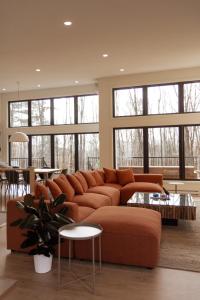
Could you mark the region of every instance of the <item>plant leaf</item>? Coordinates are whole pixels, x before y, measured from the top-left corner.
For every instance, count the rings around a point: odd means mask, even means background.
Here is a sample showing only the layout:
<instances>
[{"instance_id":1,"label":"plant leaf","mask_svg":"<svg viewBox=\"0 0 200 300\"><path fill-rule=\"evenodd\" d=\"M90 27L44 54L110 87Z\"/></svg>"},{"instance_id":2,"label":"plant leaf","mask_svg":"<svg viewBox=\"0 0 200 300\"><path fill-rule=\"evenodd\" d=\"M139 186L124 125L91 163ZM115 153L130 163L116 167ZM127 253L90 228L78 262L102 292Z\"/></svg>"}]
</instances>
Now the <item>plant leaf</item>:
<instances>
[{"instance_id":1,"label":"plant leaf","mask_svg":"<svg viewBox=\"0 0 200 300\"><path fill-rule=\"evenodd\" d=\"M32 206L33 204L33 202L35 198L32 194L26 194L24 197L24 202L26 206Z\"/></svg>"},{"instance_id":2,"label":"plant leaf","mask_svg":"<svg viewBox=\"0 0 200 300\"><path fill-rule=\"evenodd\" d=\"M24 220L21 218L19 219L18 219L14 221L9 225L11 226L16 226L20 225L20 223Z\"/></svg>"},{"instance_id":3,"label":"plant leaf","mask_svg":"<svg viewBox=\"0 0 200 300\"><path fill-rule=\"evenodd\" d=\"M53 203L53 207L55 207L59 205L64 203L65 202L67 198L66 194L63 193L61 194L55 199Z\"/></svg>"}]
</instances>

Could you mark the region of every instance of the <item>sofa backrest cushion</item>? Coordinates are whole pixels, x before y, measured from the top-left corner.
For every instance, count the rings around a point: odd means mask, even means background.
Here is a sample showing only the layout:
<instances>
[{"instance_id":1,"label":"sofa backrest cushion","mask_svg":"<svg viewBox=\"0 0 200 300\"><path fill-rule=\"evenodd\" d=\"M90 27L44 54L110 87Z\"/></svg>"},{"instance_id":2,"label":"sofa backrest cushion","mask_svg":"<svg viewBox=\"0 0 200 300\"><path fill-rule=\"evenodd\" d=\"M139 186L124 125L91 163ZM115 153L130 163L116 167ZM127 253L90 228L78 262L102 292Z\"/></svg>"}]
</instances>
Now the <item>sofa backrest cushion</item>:
<instances>
[{"instance_id":1,"label":"sofa backrest cushion","mask_svg":"<svg viewBox=\"0 0 200 300\"><path fill-rule=\"evenodd\" d=\"M79 181L85 193L88 189L88 185L87 182L85 178L81 173L82 172L77 171L74 175Z\"/></svg>"},{"instance_id":2,"label":"sofa backrest cushion","mask_svg":"<svg viewBox=\"0 0 200 300\"><path fill-rule=\"evenodd\" d=\"M118 183L117 175L116 170L116 169L103 168L105 175L105 182L108 183Z\"/></svg>"},{"instance_id":3,"label":"sofa backrest cushion","mask_svg":"<svg viewBox=\"0 0 200 300\"><path fill-rule=\"evenodd\" d=\"M98 186L103 185L104 185L104 182L102 177L99 173L99 172L95 170L93 171L92 172L93 177L94 176L96 183Z\"/></svg>"},{"instance_id":4,"label":"sofa backrest cushion","mask_svg":"<svg viewBox=\"0 0 200 300\"><path fill-rule=\"evenodd\" d=\"M134 174L132 170L130 169L124 169L122 170L116 170L117 175L118 183L123 186L129 183L134 182L135 182Z\"/></svg>"},{"instance_id":5,"label":"sofa backrest cushion","mask_svg":"<svg viewBox=\"0 0 200 300\"><path fill-rule=\"evenodd\" d=\"M93 176L91 171L81 171L82 174L86 180L89 188L92 187L96 186L97 184L95 178Z\"/></svg>"},{"instance_id":6,"label":"sofa backrest cushion","mask_svg":"<svg viewBox=\"0 0 200 300\"><path fill-rule=\"evenodd\" d=\"M73 175L67 174L67 178L74 189L75 190L75 194L79 194L83 195L84 191L82 186L77 178Z\"/></svg>"},{"instance_id":7,"label":"sofa backrest cushion","mask_svg":"<svg viewBox=\"0 0 200 300\"><path fill-rule=\"evenodd\" d=\"M48 188L43 184L39 183L36 182L34 186L34 192L36 199L40 198L42 196L46 199L44 200L48 200L50 199L49 192Z\"/></svg>"},{"instance_id":8,"label":"sofa backrest cushion","mask_svg":"<svg viewBox=\"0 0 200 300\"><path fill-rule=\"evenodd\" d=\"M62 191L58 185L52 180L51 179L47 179L46 181L46 185L48 186L53 197L55 200L62 192Z\"/></svg>"},{"instance_id":9,"label":"sofa backrest cushion","mask_svg":"<svg viewBox=\"0 0 200 300\"><path fill-rule=\"evenodd\" d=\"M66 194L67 198L67 201L72 201L73 198L75 194L75 192L73 188L67 179L65 175L62 175L58 176L58 177L54 179L55 183L58 185L62 192Z\"/></svg>"},{"instance_id":10,"label":"sofa backrest cushion","mask_svg":"<svg viewBox=\"0 0 200 300\"><path fill-rule=\"evenodd\" d=\"M97 171L99 173L103 180L104 183L105 181L105 174L103 169L98 169L94 170Z\"/></svg>"}]
</instances>

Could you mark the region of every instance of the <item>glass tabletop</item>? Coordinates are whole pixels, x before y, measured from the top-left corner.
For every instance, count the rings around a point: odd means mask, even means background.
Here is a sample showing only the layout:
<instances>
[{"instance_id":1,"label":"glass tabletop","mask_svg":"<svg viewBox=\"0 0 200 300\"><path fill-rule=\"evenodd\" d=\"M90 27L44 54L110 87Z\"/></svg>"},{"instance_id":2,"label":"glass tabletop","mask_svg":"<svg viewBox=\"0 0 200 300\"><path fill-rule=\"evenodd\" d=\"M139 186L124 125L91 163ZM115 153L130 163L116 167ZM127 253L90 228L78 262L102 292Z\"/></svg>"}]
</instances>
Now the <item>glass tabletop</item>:
<instances>
[{"instance_id":1,"label":"glass tabletop","mask_svg":"<svg viewBox=\"0 0 200 300\"><path fill-rule=\"evenodd\" d=\"M169 195L156 193L139 193L137 192L129 199L127 203L130 204L140 204L159 205L168 206L166 205L175 206L195 206L194 202L192 198L191 194L178 194L170 193Z\"/></svg>"}]
</instances>

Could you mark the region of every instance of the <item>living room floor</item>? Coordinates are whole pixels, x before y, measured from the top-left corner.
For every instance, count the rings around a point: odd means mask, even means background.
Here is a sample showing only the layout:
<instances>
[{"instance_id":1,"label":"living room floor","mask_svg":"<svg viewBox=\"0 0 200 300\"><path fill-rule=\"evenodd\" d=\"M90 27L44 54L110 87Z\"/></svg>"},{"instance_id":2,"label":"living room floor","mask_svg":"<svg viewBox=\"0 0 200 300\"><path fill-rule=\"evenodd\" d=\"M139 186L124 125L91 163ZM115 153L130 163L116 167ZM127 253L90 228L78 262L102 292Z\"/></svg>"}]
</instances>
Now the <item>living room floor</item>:
<instances>
[{"instance_id":1,"label":"living room floor","mask_svg":"<svg viewBox=\"0 0 200 300\"><path fill-rule=\"evenodd\" d=\"M24 254L12 253L6 249L6 227L0 228L0 277L17 280L17 282L2 298L7 300L30 299L28 300L36 299L41 300L48 296L48 300L75 299L79 300L102 299L122 299L126 300L133 299L141 300L145 299L152 300L171 300L179 298L182 300L188 299L195 300L199 299L200 289L199 281L200 279L200 274L195 272L190 272L171 269L159 268L152 270L141 268L123 266L107 264L103 264L103 268L102 273L97 275L96 280L96 295L90 293L82 286L78 283L59 290L57 288L56 259L54 259L54 264L53 271L46 274L36 274L33 269L33 262L32 257ZM84 270L90 266L90 263L84 263L78 262L78 270ZM64 270L62 276L63 282L70 280L68 272ZM66 258L62 263L67 263Z\"/></svg>"}]
</instances>

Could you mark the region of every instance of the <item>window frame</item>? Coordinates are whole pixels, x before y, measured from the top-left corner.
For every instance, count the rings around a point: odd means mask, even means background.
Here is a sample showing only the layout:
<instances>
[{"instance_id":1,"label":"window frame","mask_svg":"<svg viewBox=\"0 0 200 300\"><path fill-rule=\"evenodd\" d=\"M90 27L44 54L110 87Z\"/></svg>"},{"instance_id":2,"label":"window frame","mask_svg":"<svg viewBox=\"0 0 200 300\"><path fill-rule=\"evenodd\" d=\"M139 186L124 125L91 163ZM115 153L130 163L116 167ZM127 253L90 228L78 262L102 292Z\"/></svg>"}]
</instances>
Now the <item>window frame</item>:
<instances>
[{"instance_id":1,"label":"window frame","mask_svg":"<svg viewBox=\"0 0 200 300\"><path fill-rule=\"evenodd\" d=\"M184 111L184 84L200 83L200 80L195 80L193 81L180 81L155 84L143 85L138 85L126 87L122 87L112 88L112 114L113 118L123 118L132 117L151 116L174 115L181 114L187 114L200 113L200 110L191 112ZM148 91L147 93L148 87L150 87L169 86L170 85L177 85L178 87L178 110L176 113L150 114L148 112ZM115 110L115 91L118 90L133 89L136 88L142 88L143 90L143 114L137 115L124 115L117 116Z\"/></svg>"}]
</instances>

